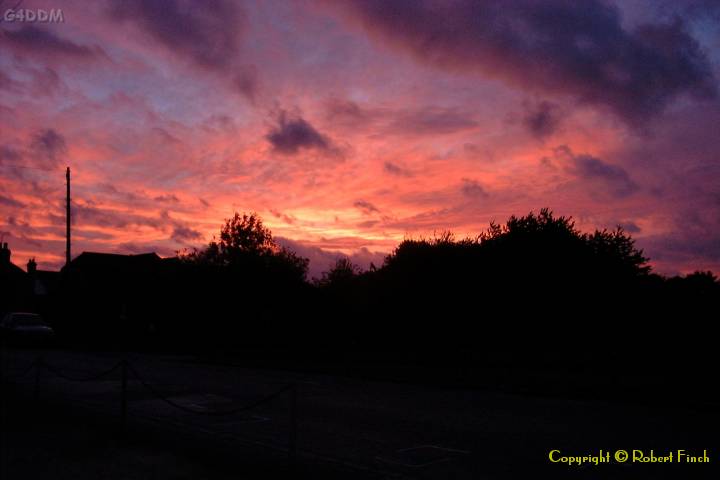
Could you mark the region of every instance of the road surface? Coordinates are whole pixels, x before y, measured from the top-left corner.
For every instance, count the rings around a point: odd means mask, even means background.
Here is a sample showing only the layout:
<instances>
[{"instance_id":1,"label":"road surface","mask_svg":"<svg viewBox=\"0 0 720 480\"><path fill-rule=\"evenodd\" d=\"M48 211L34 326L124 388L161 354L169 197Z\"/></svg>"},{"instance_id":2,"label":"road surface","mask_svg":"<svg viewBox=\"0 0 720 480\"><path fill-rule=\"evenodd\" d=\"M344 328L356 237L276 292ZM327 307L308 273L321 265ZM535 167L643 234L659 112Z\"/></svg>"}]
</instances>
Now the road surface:
<instances>
[{"instance_id":1,"label":"road surface","mask_svg":"<svg viewBox=\"0 0 720 480\"><path fill-rule=\"evenodd\" d=\"M18 388L34 391L47 400L66 402L116 421L121 412L120 369L93 381L73 381L56 376L89 377L112 367L125 357L131 366L127 384L127 418L130 425L151 424L169 433L178 432L197 439L199 445L223 444L231 450L266 452L269 461L284 461L295 437L298 462L331 464L365 478L466 479L567 478L716 478L720 457L720 408L697 408L649 405L515 395L471 389L457 389L364 380L348 377L201 363L194 356L71 352L67 351L7 349L2 354L2 373ZM549 461L550 450L559 450L561 455L591 455L603 452L638 449L659 454L680 449L691 453L708 451L710 464L656 464L612 461L607 464L574 466ZM38 379L33 371L17 379L38 356L56 372L42 369ZM230 415L219 415L278 393L276 397L248 411ZM288 386L296 387L296 429L293 435L293 389L282 390Z\"/></svg>"}]
</instances>

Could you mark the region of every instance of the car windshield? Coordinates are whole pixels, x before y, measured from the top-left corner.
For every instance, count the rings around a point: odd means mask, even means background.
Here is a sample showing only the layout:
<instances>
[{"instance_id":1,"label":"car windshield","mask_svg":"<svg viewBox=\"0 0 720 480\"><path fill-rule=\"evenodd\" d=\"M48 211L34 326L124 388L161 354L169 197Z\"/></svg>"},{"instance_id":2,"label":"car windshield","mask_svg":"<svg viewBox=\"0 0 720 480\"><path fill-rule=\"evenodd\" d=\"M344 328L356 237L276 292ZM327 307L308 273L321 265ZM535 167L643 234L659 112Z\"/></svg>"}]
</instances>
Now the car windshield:
<instances>
[{"instance_id":1,"label":"car windshield","mask_svg":"<svg viewBox=\"0 0 720 480\"><path fill-rule=\"evenodd\" d=\"M15 326L45 326L45 324L40 316L35 314L14 314L12 317L12 324Z\"/></svg>"}]
</instances>

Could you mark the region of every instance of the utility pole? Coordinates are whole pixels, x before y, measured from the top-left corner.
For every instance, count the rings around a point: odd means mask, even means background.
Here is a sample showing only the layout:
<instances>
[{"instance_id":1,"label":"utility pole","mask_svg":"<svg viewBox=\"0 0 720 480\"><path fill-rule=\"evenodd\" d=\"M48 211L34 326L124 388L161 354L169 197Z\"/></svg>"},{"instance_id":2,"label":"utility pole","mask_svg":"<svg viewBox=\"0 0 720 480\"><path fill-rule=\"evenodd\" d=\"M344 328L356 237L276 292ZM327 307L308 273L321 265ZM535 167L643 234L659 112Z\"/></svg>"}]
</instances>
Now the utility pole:
<instances>
[{"instance_id":1,"label":"utility pole","mask_svg":"<svg viewBox=\"0 0 720 480\"><path fill-rule=\"evenodd\" d=\"M69 271L71 259L71 208L70 185L70 167L67 167L66 172L66 266Z\"/></svg>"}]
</instances>

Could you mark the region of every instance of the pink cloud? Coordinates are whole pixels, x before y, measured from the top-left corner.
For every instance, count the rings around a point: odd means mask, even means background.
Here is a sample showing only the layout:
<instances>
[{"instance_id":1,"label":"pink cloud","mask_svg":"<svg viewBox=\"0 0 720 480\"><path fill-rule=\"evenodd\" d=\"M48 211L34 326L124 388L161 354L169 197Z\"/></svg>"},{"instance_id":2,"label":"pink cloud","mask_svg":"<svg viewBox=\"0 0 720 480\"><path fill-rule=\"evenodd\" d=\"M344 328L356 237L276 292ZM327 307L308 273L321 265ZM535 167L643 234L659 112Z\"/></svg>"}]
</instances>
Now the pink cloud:
<instances>
[{"instance_id":1,"label":"pink cloud","mask_svg":"<svg viewBox=\"0 0 720 480\"><path fill-rule=\"evenodd\" d=\"M362 28L350 27L334 9L312 3L219 3L221 10L187 8L178 0L164 19L154 2L146 9L137 1L116 17L106 3L69 2L65 25L2 28L0 65L0 225L20 265L33 255L44 269L62 264L64 248L64 166L72 166L76 251L140 252L154 249L164 255L207 242L234 211L258 211L277 237L312 259L311 271L318 274L341 254L361 265L376 264L404 238L449 229L461 236L478 234L488 223L547 206L564 215L573 215L584 230L627 224L661 272L718 267L718 138L713 128L720 120L716 103L685 100L686 95L709 90L713 77L705 70L713 55L698 48L685 25L667 25L643 31L618 24L619 10L590 2L601 15L598 19L552 1L545 9L573 13L570 29L577 34L580 21L599 30L553 57L552 49L542 50L547 66L534 68L513 42L509 51L484 43L475 30L460 37L447 29L466 20L437 6L448 19L424 52L417 46L427 35L426 14L437 7L427 2L397 3L399 9L414 15L408 25L391 32L392 18ZM608 48L607 31L633 54L617 60L600 81L581 86L584 73L571 71L581 48ZM344 7L355 21L376 18L386 2ZM636 80L658 80L656 104L646 96L630 99ZM666 42L669 54L646 72L635 57L643 53L655 59ZM553 34L553 30L534 19L519 29L529 35ZM685 83L661 67L679 65L688 75ZM491 33L529 42L508 26ZM625 87L616 85L624 74L630 77ZM639 117L649 118L640 130L635 124ZM559 81L548 85L551 72Z\"/></svg>"}]
</instances>

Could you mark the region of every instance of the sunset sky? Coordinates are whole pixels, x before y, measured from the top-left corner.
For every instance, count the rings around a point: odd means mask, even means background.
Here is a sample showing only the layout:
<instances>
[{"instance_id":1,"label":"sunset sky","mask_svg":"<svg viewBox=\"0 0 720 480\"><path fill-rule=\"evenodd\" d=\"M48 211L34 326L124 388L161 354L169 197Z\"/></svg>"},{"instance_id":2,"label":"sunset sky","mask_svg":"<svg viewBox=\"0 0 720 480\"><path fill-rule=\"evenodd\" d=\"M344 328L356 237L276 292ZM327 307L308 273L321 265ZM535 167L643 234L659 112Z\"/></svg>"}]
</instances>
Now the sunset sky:
<instances>
[{"instance_id":1,"label":"sunset sky","mask_svg":"<svg viewBox=\"0 0 720 480\"><path fill-rule=\"evenodd\" d=\"M62 9L63 23L46 23L0 20L0 228L18 266L35 256L41 269L58 269L64 262L64 169L73 169L74 255L87 251L172 255L179 249L206 244L233 212L258 212L282 243L311 259L311 275L318 275L341 252L361 265L376 264L404 238L426 236L450 228L457 236L474 235L495 221L548 207L561 215L572 215L582 230L622 226L634 236L658 273L673 274L720 267L720 1L604 0L485 1L459 0L96 1L25 0L18 9ZM18 0L0 0L0 16Z\"/></svg>"}]
</instances>

